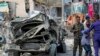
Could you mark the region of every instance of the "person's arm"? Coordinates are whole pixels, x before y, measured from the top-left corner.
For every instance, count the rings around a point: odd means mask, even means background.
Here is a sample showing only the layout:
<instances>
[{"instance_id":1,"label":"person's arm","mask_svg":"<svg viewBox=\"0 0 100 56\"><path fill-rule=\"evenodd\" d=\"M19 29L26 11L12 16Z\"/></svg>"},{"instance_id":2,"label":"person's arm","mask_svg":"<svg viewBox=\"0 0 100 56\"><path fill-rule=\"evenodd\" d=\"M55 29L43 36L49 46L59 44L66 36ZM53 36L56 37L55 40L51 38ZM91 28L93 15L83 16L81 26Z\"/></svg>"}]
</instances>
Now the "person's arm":
<instances>
[{"instance_id":1,"label":"person's arm","mask_svg":"<svg viewBox=\"0 0 100 56\"><path fill-rule=\"evenodd\" d=\"M94 25L93 23L90 27L85 33L89 33L93 28L94 30Z\"/></svg>"},{"instance_id":2,"label":"person's arm","mask_svg":"<svg viewBox=\"0 0 100 56\"><path fill-rule=\"evenodd\" d=\"M75 33L79 31L76 27L76 25L74 25L71 30L70 32Z\"/></svg>"},{"instance_id":3,"label":"person's arm","mask_svg":"<svg viewBox=\"0 0 100 56\"><path fill-rule=\"evenodd\" d=\"M75 27L73 26L70 31L71 32L73 33L73 31Z\"/></svg>"},{"instance_id":4,"label":"person's arm","mask_svg":"<svg viewBox=\"0 0 100 56\"><path fill-rule=\"evenodd\" d=\"M75 30L75 25L72 27L70 32L74 33L76 29Z\"/></svg>"},{"instance_id":5,"label":"person's arm","mask_svg":"<svg viewBox=\"0 0 100 56\"><path fill-rule=\"evenodd\" d=\"M84 26L85 25L81 24L82 26L81 31L84 30Z\"/></svg>"}]
</instances>

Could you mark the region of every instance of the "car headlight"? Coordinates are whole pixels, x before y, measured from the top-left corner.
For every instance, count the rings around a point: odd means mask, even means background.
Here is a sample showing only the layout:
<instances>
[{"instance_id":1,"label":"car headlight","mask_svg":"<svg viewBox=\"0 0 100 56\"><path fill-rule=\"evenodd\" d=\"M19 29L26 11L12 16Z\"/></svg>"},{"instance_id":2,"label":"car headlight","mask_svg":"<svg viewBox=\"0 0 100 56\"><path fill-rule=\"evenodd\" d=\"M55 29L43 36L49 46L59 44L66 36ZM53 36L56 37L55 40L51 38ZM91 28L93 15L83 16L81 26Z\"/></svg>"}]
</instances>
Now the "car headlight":
<instances>
[{"instance_id":1,"label":"car headlight","mask_svg":"<svg viewBox=\"0 0 100 56\"><path fill-rule=\"evenodd\" d=\"M0 36L0 44L4 44L6 41L4 37Z\"/></svg>"}]
</instances>

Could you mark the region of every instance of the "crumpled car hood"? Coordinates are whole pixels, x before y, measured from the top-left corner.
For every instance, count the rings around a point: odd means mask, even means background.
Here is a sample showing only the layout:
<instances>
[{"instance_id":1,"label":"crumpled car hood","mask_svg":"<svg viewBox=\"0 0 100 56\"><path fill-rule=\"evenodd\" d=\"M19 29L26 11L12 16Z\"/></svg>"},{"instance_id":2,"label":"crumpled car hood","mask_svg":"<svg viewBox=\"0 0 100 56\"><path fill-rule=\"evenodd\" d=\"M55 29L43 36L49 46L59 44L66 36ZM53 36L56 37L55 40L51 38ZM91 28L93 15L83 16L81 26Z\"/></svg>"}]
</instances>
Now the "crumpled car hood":
<instances>
[{"instance_id":1,"label":"crumpled car hood","mask_svg":"<svg viewBox=\"0 0 100 56\"><path fill-rule=\"evenodd\" d=\"M42 25L39 25L33 28L22 35L16 39L16 41L19 40L24 40L28 39L35 38L36 34L42 29L46 26L44 24L40 24Z\"/></svg>"}]
</instances>

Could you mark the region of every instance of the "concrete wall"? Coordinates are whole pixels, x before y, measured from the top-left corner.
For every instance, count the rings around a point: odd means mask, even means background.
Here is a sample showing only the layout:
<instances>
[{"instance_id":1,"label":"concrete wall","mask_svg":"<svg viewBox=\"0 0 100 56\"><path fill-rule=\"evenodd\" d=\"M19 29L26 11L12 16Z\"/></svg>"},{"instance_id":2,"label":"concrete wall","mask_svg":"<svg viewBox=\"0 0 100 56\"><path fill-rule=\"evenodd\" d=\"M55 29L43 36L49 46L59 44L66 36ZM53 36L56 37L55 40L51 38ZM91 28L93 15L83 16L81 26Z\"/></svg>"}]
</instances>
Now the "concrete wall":
<instances>
[{"instance_id":1,"label":"concrete wall","mask_svg":"<svg viewBox=\"0 0 100 56\"><path fill-rule=\"evenodd\" d=\"M72 2L79 2L79 0L75 0Z\"/></svg>"},{"instance_id":2,"label":"concrete wall","mask_svg":"<svg viewBox=\"0 0 100 56\"><path fill-rule=\"evenodd\" d=\"M0 0L0 1L4 1L15 2L16 4L16 16L23 17L27 17L28 15L25 10L25 1L23 0ZM33 4L34 4L32 0L29 0L30 4L30 10L32 11L34 7Z\"/></svg>"}]
</instances>

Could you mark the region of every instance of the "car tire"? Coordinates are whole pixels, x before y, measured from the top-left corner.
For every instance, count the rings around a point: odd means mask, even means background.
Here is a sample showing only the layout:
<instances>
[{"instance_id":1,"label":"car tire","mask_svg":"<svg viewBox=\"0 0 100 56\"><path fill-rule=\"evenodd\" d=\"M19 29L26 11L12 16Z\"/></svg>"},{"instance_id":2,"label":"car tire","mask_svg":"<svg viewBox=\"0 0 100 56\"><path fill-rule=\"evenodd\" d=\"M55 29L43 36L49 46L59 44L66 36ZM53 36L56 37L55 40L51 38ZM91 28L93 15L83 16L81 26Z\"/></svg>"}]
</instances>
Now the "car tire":
<instances>
[{"instance_id":1,"label":"car tire","mask_svg":"<svg viewBox=\"0 0 100 56\"><path fill-rule=\"evenodd\" d=\"M61 43L62 53L66 53L66 44L63 42Z\"/></svg>"},{"instance_id":2,"label":"car tire","mask_svg":"<svg viewBox=\"0 0 100 56\"><path fill-rule=\"evenodd\" d=\"M51 44L50 49L49 56L56 56L57 52L57 45L55 44Z\"/></svg>"},{"instance_id":3,"label":"car tire","mask_svg":"<svg viewBox=\"0 0 100 56\"><path fill-rule=\"evenodd\" d=\"M60 53L66 53L66 44L63 42L61 43L60 44L57 48L57 52Z\"/></svg>"}]
</instances>

